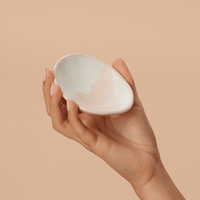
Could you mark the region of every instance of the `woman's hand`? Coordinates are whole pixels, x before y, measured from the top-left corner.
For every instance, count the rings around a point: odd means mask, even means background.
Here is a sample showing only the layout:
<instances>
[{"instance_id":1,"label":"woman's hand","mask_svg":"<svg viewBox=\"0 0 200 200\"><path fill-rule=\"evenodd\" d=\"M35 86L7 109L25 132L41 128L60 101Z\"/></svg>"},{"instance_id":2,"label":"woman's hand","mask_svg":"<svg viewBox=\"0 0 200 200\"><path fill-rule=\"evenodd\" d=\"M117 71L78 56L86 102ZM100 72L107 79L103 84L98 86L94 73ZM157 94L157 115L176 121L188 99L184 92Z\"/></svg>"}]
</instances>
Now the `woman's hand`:
<instances>
[{"instance_id":1,"label":"woman's hand","mask_svg":"<svg viewBox=\"0 0 200 200\"><path fill-rule=\"evenodd\" d=\"M81 112L77 105L73 100L69 100L67 103L63 96L60 86L57 84L52 84L54 80L53 72L47 69L45 71L45 79L43 83L44 100L46 104L47 112L52 119L53 128L65 136L78 142L87 149L101 158L128 181L129 181L139 196L141 195L141 191L146 188L149 183L154 180L157 173L158 166L161 166L160 156L158 150L154 133L145 114L144 109L138 96L134 82L134 81L124 61L120 58L119 58L113 62L113 68L121 74L129 84L133 91L134 95L134 103L131 109L125 113L118 115L103 116L90 114Z\"/></svg>"}]
</instances>

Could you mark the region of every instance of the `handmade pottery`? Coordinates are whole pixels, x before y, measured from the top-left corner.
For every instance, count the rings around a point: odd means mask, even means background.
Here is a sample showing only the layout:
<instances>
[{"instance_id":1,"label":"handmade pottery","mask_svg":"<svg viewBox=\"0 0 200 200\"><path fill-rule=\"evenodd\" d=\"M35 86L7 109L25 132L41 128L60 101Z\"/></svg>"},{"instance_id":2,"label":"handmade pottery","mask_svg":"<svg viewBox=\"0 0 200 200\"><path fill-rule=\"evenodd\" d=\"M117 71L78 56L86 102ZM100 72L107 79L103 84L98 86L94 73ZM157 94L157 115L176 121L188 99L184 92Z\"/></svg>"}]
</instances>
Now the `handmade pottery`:
<instances>
[{"instance_id":1,"label":"handmade pottery","mask_svg":"<svg viewBox=\"0 0 200 200\"><path fill-rule=\"evenodd\" d=\"M69 54L59 59L55 64L53 72L55 76L55 80L60 86L63 93L63 97L66 99L70 99L74 100L82 111L89 113L101 115L105 115L118 114L123 113L127 111L132 107L134 98L132 90L130 86L124 78L113 68L107 64L94 57L82 54Z\"/></svg>"}]
</instances>

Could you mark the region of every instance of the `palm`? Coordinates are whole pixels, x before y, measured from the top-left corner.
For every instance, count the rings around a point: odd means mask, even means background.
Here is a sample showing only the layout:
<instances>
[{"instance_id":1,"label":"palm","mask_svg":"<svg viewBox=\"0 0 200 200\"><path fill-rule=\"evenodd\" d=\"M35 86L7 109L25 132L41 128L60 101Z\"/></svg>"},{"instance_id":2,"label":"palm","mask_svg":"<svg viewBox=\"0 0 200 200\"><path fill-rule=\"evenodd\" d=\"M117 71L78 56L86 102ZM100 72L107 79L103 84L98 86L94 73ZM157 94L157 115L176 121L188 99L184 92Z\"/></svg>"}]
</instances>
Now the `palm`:
<instances>
[{"instance_id":1,"label":"palm","mask_svg":"<svg viewBox=\"0 0 200 200\"><path fill-rule=\"evenodd\" d=\"M154 170L154 161L159 157L155 138L152 130L145 115L143 108L134 104L132 108L127 112L116 117L108 116L102 116L92 115L85 113L80 114L80 118L82 118L82 122L87 126L89 130L98 134L104 137L99 137L98 145L96 147L96 154L102 158L112 167L126 179L132 182L136 181L142 178L141 184L151 178L153 174ZM141 173L143 175L145 170L148 173L145 178L141 177ZM147 164L143 167L144 159ZM130 175L133 170L135 173Z\"/></svg>"}]
</instances>

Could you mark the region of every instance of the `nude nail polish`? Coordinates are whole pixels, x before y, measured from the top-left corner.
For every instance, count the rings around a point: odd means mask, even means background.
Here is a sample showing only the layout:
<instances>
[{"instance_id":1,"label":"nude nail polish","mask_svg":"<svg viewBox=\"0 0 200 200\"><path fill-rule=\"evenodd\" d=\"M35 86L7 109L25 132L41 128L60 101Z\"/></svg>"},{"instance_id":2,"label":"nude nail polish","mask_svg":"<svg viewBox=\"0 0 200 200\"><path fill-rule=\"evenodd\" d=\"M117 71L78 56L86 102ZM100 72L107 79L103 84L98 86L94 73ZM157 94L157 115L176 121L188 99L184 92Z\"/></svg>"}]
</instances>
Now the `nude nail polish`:
<instances>
[{"instance_id":1,"label":"nude nail polish","mask_svg":"<svg viewBox=\"0 0 200 200\"><path fill-rule=\"evenodd\" d=\"M54 84L53 81L50 89L50 96L52 96L54 92Z\"/></svg>"},{"instance_id":2,"label":"nude nail polish","mask_svg":"<svg viewBox=\"0 0 200 200\"><path fill-rule=\"evenodd\" d=\"M70 108L70 101L71 100L67 99L67 109L69 112Z\"/></svg>"}]
</instances>

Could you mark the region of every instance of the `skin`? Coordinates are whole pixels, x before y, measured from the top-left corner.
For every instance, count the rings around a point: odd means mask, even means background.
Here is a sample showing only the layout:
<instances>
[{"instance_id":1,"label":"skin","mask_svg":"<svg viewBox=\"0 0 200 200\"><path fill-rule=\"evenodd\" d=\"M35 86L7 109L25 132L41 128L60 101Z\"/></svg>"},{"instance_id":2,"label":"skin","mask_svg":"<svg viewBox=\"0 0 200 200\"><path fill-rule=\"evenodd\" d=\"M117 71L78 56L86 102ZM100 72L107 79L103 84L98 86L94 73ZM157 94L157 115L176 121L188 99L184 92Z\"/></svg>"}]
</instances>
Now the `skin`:
<instances>
[{"instance_id":1,"label":"skin","mask_svg":"<svg viewBox=\"0 0 200 200\"><path fill-rule=\"evenodd\" d=\"M63 98L63 94L59 85L57 84L52 84L54 80L54 76L52 71L48 69L45 69L45 81L43 81L43 88L44 98L48 115L52 118L52 124L54 129L65 136L78 142L87 149L101 158L116 171L129 182L135 191L139 198L143 199L154 200L160 199L165 200L181 200L185 199L176 187L163 166L157 145L155 136L152 128L149 123L142 104L137 93L134 81L128 68L123 59L117 58L111 66L120 73L128 83L132 89L134 94L134 104L130 110L120 115L110 115L102 116L90 114L81 111L76 103L71 98L68 102ZM53 94L50 95L50 89Z\"/></svg>"}]
</instances>

